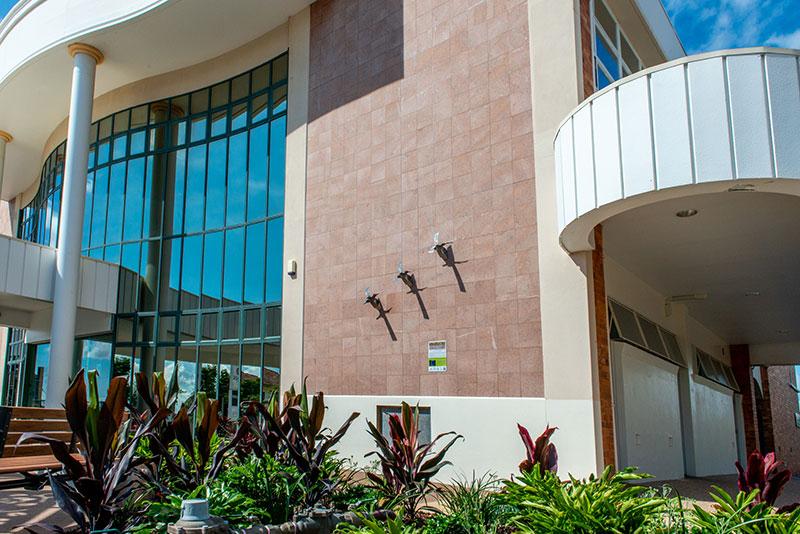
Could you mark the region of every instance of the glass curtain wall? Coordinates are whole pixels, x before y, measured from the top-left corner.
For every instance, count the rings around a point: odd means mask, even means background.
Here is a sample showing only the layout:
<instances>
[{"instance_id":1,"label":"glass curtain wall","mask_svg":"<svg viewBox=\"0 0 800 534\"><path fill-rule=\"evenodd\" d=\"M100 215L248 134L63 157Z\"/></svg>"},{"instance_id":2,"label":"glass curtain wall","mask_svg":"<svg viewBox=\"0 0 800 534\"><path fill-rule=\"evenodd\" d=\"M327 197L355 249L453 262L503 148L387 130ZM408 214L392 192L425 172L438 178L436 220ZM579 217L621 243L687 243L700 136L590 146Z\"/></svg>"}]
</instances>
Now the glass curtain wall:
<instances>
[{"instance_id":1,"label":"glass curtain wall","mask_svg":"<svg viewBox=\"0 0 800 534\"><path fill-rule=\"evenodd\" d=\"M199 389L220 400L222 412L228 415L243 401L258 399L277 387L279 372L288 56L284 54L264 65L229 80L187 94L123 110L92 124L82 254L121 265L115 327L109 339L93 338L82 342L81 359L100 372L104 384L113 375L163 371L169 376L176 371L184 399ZM21 213L20 238L56 246L64 150L63 142L45 162L39 194Z\"/></svg>"}]
</instances>

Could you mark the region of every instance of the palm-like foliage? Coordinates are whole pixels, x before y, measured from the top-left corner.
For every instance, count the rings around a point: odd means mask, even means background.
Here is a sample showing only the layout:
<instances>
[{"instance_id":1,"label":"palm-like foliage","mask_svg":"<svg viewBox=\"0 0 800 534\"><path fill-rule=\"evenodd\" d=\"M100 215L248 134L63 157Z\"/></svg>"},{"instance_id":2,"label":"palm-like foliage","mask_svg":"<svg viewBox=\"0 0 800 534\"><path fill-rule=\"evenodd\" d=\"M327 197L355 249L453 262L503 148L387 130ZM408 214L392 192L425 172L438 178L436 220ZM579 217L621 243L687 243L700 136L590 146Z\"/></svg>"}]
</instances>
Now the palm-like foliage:
<instances>
[{"instance_id":1,"label":"palm-like foliage","mask_svg":"<svg viewBox=\"0 0 800 534\"><path fill-rule=\"evenodd\" d=\"M421 443L419 439L420 431L418 427L419 409L412 409L407 403L403 402L400 416L393 414L389 418L390 438L385 437L374 424L368 422L368 431L375 441L378 449L366 455L378 455L381 467L381 474L367 473L374 486L392 497L403 497L406 514L411 520L415 519L418 506L422 499L433 490L431 481L441 468L451 463L443 459L450 448L461 436L452 431L438 435L430 443ZM455 436L435 454L433 449L440 438L453 435Z\"/></svg>"},{"instance_id":2,"label":"palm-like foliage","mask_svg":"<svg viewBox=\"0 0 800 534\"><path fill-rule=\"evenodd\" d=\"M335 484L328 480L324 471L325 458L335 444L342 439L352 423L360 414L354 411L335 433L328 434L324 425L325 405L323 392L319 392L313 395L310 410L305 383L301 394L295 394L292 388L286 396L283 409L279 411L274 397L266 407L254 402L253 407L265 420L265 425L252 424L266 452L274 451L278 454L284 453L288 461L295 466L304 478L306 485L306 504L311 506L334 490ZM275 445L275 439L279 440L280 445ZM252 412L247 418L253 420Z\"/></svg>"},{"instance_id":3,"label":"palm-like foliage","mask_svg":"<svg viewBox=\"0 0 800 534\"><path fill-rule=\"evenodd\" d=\"M140 467L152 459L135 457L138 442L171 414L168 409L157 409L145 424L141 425L129 436L129 421L124 422L126 378L116 377L111 380L105 400L100 404L97 386L97 371L91 371L88 376L89 385L88 400L84 373L82 369L70 385L65 397L66 418L78 442L83 462L70 455L67 444L55 438L33 433L22 434L19 441L34 440L49 444L54 455L63 465L66 476L50 474L50 483L56 502L76 523L81 532L89 532L113 527L119 513L137 491L144 490ZM29 532L63 532L63 528L53 525L34 524L25 526Z\"/></svg>"}]
</instances>

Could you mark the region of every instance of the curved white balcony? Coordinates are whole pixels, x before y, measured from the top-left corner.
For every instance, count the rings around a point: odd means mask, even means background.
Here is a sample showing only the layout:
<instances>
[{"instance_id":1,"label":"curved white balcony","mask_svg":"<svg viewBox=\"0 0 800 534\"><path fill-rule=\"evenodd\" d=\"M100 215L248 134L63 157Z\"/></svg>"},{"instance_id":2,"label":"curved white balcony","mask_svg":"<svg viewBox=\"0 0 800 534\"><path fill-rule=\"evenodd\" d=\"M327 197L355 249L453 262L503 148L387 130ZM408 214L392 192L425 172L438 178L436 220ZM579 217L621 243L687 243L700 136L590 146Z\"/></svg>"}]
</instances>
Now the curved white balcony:
<instances>
[{"instance_id":1,"label":"curved white balcony","mask_svg":"<svg viewBox=\"0 0 800 534\"><path fill-rule=\"evenodd\" d=\"M583 102L562 123L555 138L556 182L560 239L563 247L570 252L592 249L590 235L595 225L621 212L664 199L709 192L744 189L800 194L800 50L755 48L718 52L688 57L646 70L621 80Z\"/></svg>"}]
</instances>

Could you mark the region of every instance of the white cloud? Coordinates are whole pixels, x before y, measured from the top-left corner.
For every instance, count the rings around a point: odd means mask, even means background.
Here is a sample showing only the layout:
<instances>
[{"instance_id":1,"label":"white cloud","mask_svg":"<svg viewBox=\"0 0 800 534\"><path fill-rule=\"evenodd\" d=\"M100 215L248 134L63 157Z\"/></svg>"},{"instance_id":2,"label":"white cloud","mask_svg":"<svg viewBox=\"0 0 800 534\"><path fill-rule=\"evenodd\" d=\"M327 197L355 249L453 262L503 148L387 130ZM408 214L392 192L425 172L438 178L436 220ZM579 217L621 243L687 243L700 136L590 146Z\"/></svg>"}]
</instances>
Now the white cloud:
<instances>
[{"instance_id":1,"label":"white cloud","mask_svg":"<svg viewBox=\"0 0 800 534\"><path fill-rule=\"evenodd\" d=\"M799 29L791 33L785 34L774 34L767 39L766 43L770 45L785 48L800 49L800 29Z\"/></svg>"}]
</instances>

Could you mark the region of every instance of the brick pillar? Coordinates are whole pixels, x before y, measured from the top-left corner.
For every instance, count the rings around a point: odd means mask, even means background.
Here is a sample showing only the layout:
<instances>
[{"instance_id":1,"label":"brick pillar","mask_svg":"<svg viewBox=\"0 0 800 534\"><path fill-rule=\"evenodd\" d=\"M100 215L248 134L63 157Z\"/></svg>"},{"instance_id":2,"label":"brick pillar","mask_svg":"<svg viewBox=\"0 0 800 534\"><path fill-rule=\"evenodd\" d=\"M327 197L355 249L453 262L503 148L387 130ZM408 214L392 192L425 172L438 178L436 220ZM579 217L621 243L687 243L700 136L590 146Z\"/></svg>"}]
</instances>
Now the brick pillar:
<instances>
[{"instance_id":1,"label":"brick pillar","mask_svg":"<svg viewBox=\"0 0 800 534\"><path fill-rule=\"evenodd\" d=\"M592 45L592 25L590 5L590 0L580 0L580 25L581 47L583 82L583 99L588 98L594 91L594 75Z\"/></svg>"},{"instance_id":2,"label":"brick pillar","mask_svg":"<svg viewBox=\"0 0 800 534\"><path fill-rule=\"evenodd\" d=\"M763 398L759 401L762 415L763 435L762 452L764 454L775 451L774 433L772 419L772 409L771 404L768 369L765 365L760 367L762 391Z\"/></svg>"},{"instance_id":3,"label":"brick pillar","mask_svg":"<svg viewBox=\"0 0 800 534\"><path fill-rule=\"evenodd\" d=\"M754 395L752 385L752 378L748 345L731 345L729 348L732 367L739 389L742 395L742 404L745 442L747 454L759 448L756 430L756 419L754 401Z\"/></svg>"},{"instance_id":4,"label":"brick pillar","mask_svg":"<svg viewBox=\"0 0 800 534\"><path fill-rule=\"evenodd\" d=\"M592 253L592 270L593 284L595 329L598 372L603 460L605 465L616 464L615 449L611 377L609 353L609 339L608 308L605 288L604 269L603 237L601 225L597 225L594 230L595 247Z\"/></svg>"}]
</instances>

